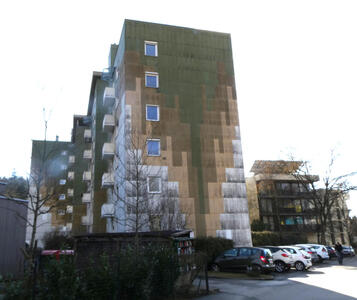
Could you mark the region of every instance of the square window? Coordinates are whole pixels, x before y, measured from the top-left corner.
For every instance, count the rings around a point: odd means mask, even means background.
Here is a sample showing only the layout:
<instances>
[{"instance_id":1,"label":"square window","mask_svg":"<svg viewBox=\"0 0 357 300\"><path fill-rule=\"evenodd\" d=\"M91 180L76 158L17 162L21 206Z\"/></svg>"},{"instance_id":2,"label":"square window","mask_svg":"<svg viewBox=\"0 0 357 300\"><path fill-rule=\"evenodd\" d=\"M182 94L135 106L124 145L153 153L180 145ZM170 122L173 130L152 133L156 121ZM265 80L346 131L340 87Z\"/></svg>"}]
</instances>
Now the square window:
<instances>
[{"instance_id":1,"label":"square window","mask_svg":"<svg viewBox=\"0 0 357 300\"><path fill-rule=\"evenodd\" d=\"M59 196L59 200L65 200L66 198L65 194L60 194Z\"/></svg>"},{"instance_id":2,"label":"square window","mask_svg":"<svg viewBox=\"0 0 357 300\"><path fill-rule=\"evenodd\" d=\"M159 121L159 106L155 105L147 105L146 108L146 120L151 121Z\"/></svg>"},{"instance_id":3,"label":"square window","mask_svg":"<svg viewBox=\"0 0 357 300\"><path fill-rule=\"evenodd\" d=\"M155 42L145 41L145 55L148 56L158 56L158 46L157 42Z\"/></svg>"},{"instance_id":4,"label":"square window","mask_svg":"<svg viewBox=\"0 0 357 300\"><path fill-rule=\"evenodd\" d=\"M145 86L147 87L154 88L158 88L159 86L159 78L158 73L148 72L146 72L145 75Z\"/></svg>"},{"instance_id":5,"label":"square window","mask_svg":"<svg viewBox=\"0 0 357 300\"><path fill-rule=\"evenodd\" d=\"M62 156L66 156L68 153L68 151L62 151L61 154Z\"/></svg>"},{"instance_id":6,"label":"square window","mask_svg":"<svg viewBox=\"0 0 357 300\"><path fill-rule=\"evenodd\" d=\"M59 182L60 185L65 185L66 184L66 180L64 179L60 179Z\"/></svg>"},{"instance_id":7,"label":"square window","mask_svg":"<svg viewBox=\"0 0 357 300\"><path fill-rule=\"evenodd\" d=\"M160 156L160 140L158 139L154 140L148 140L147 143L147 155L150 156Z\"/></svg>"},{"instance_id":8,"label":"square window","mask_svg":"<svg viewBox=\"0 0 357 300\"><path fill-rule=\"evenodd\" d=\"M159 177L148 177L147 180L148 188L148 192L151 193L161 193L161 178Z\"/></svg>"}]
</instances>

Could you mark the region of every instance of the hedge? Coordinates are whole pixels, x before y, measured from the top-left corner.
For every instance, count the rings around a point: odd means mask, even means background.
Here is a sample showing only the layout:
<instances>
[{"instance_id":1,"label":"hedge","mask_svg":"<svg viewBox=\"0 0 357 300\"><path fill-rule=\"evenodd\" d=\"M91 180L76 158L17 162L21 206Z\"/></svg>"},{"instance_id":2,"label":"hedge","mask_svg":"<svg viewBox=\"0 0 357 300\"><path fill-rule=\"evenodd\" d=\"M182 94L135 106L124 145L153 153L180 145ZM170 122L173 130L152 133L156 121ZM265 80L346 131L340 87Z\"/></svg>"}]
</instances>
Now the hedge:
<instances>
[{"instance_id":1,"label":"hedge","mask_svg":"<svg viewBox=\"0 0 357 300\"><path fill-rule=\"evenodd\" d=\"M195 251L198 252L204 253L207 259L207 263L208 267L210 267L216 257L226 250L230 249L234 247L233 240L217 237L200 237L195 239L194 238L194 243L193 243Z\"/></svg>"},{"instance_id":2,"label":"hedge","mask_svg":"<svg viewBox=\"0 0 357 300\"><path fill-rule=\"evenodd\" d=\"M273 246L278 245L292 245L301 243L302 244L307 242L307 240L305 236L300 234L288 234L284 233L280 237L279 234L275 232L266 231L262 231L260 232L252 232L252 242L254 246L260 246L269 245Z\"/></svg>"}]
</instances>

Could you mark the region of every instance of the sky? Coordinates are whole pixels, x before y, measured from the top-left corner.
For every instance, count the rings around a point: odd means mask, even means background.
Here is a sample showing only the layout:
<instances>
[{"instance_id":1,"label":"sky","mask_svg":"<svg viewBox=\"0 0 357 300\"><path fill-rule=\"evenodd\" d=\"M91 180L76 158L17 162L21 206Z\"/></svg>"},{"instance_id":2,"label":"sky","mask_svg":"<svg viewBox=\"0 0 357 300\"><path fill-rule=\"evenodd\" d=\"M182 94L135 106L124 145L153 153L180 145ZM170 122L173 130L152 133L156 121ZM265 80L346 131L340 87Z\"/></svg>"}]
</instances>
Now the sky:
<instances>
[{"instance_id":1,"label":"sky","mask_svg":"<svg viewBox=\"0 0 357 300\"><path fill-rule=\"evenodd\" d=\"M0 176L10 176L14 169L18 175L27 176L29 171L32 139L44 139L44 119L48 120L48 139L55 139L57 134L61 140L70 140L73 114L86 114L92 73L107 68L110 43L118 43L124 19L130 19L230 33L232 42L238 105L245 169L247 177L254 160L265 160L287 159L292 153L295 158L311 161L315 174L322 174L327 167L331 148L338 156L334 169L337 175L357 171L356 113L357 103L357 1L276 0L166 1L132 1L53 0L39 1L13 0L0 2L0 23L1 33L0 64L2 71L0 75L0 136L2 143L0 153ZM348 203L352 215L357 215L357 192L353 192ZM357 186L356 176L350 179Z\"/></svg>"}]
</instances>

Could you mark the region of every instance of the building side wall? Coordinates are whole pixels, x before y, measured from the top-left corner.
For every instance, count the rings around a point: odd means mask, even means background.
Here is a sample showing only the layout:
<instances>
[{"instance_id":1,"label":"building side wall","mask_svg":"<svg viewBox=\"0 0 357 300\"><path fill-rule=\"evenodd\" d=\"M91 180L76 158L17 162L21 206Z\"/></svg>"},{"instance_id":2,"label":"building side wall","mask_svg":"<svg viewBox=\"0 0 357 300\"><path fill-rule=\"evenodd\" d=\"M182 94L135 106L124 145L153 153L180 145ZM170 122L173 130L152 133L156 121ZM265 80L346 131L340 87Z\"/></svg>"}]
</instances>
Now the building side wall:
<instances>
[{"instance_id":1,"label":"building side wall","mask_svg":"<svg viewBox=\"0 0 357 300\"><path fill-rule=\"evenodd\" d=\"M189 224L195 231L198 236L222 236L234 239L237 244L251 245L250 228L239 129L230 37L230 35L148 23L126 21L125 75L126 104L131 106L132 116L131 124L143 134L149 134L161 140L161 157L152 159L152 165L168 166L169 181L178 182L181 208L188 210ZM147 104L155 104L160 106L160 122L154 123L145 121L145 108ZM159 72L159 88L145 88L145 72ZM158 57L149 57L144 55L144 40L158 42Z\"/></svg>"},{"instance_id":2,"label":"building side wall","mask_svg":"<svg viewBox=\"0 0 357 300\"><path fill-rule=\"evenodd\" d=\"M26 202L21 202L5 199L0 199L0 245L0 275L7 276L11 274L15 276L19 276L23 273L24 267L24 257L21 248L25 249L26 223L25 219L27 212Z\"/></svg>"}]
</instances>

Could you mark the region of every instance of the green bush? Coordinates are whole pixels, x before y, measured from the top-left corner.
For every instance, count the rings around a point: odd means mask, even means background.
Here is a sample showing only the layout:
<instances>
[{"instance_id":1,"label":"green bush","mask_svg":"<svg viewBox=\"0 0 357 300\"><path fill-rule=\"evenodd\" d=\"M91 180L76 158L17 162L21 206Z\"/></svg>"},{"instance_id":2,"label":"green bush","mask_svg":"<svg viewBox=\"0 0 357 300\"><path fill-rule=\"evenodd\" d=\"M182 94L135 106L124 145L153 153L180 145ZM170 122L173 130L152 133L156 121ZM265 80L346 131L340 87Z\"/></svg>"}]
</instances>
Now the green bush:
<instances>
[{"instance_id":1,"label":"green bush","mask_svg":"<svg viewBox=\"0 0 357 300\"><path fill-rule=\"evenodd\" d=\"M45 234L44 239L44 249L50 250L69 249L73 249L74 243L74 242L73 238L66 234L58 231L52 231L54 232L49 232Z\"/></svg>"},{"instance_id":2,"label":"green bush","mask_svg":"<svg viewBox=\"0 0 357 300\"><path fill-rule=\"evenodd\" d=\"M251 226L251 230L257 232L259 232L269 230L269 225L263 223L265 222L256 219L252 221Z\"/></svg>"},{"instance_id":3,"label":"green bush","mask_svg":"<svg viewBox=\"0 0 357 300\"><path fill-rule=\"evenodd\" d=\"M22 280L1 280L5 287L5 300L16 300L31 299L34 287L37 300L78 299L101 300L108 300L112 299L131 300L171 299L174 294L174 287L180 272L178 257L176 251L171 247L167 247L162 246L150 246L136 250L128 248L112 258L102 254L99 260L91 261L88 257L88 267L84 270L78 270L73 261L73 257L62 257L58 260L50 259L42 266L42 270L37 275L36 288L33 283L33 277L27 276Z\"/></svg>"},{"instance_id":4,"label":"green bush","mask_svg":"<svg viewBox=\"0 0 357 300\"><path fill-rule=\"evenodd\" d=\"M252 232L252 240L253 246L257 246L272 245L272 246L281 244L280 243L280 239L278 234L274 232L267 231L264 231L260 232Z\"/></svg>"},{"instance_id":5,"label":"green bush","mask_svg":"<svg viewBox=\"0 0 357 300\"><path fill-rule=\"evenodd\" d=\"M217 237L200 237L195 239L193 244L196 252L200 252L204 253L207 259L207 264L209 268L213 263L216 257L226 250L230 249L234 247L233 240Z\"/></svg>"},{"instance_id":6,"label":"green bush","mask_svg":"<svg viewBox=\"0 0 357 300\"><path fill-rule=\"evenodd\" d=\"M264 246L272 245L270 246L281 245L292 245L301 243L302 244L307 242L307 238L303 235L297 234L289 234L283 233L280 238L278 233L269 231L255 232L253 230L252 235L252 242L254 246Z\"/></svg>"},{"instance_id":7,"label":"green bush","mask_svg":"<svg viewBox=\"0 0 357 300\"><path fill-rule=\"evenodd\" d=\"M305 235L299 234L283 234L281 238L280 245L289 245L300 244L304 244L308 242L308 241Z\"/></svg>"}]
</instances>

